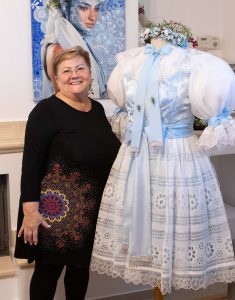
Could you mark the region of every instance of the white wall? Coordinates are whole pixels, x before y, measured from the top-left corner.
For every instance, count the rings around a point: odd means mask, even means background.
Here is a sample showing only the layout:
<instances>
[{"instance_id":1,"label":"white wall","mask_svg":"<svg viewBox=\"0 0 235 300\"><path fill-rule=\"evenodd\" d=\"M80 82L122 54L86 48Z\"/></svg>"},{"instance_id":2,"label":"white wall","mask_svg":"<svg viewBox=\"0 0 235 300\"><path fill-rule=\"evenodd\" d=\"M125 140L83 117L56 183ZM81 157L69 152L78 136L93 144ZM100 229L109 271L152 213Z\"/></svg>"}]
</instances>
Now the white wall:
<instances>
[{"instance_id":1,"label":"white wall","mask_svg":"<svg viewBox=\"0 0 235 300\"><path fill-rule=\"evenodd\" d=\"M227 1L223 1L223 11L222 9L223 15L223 20L222 25L223 23L222 31L223 35L222 40L224 52L224 56L227 60L227 61L231 63L235 63L235 33L234 35L235 21L234 15L235 11L235 1L233 0L225 0Z\"/></svg>"},{"instance_id":2,"label":"white wall","mask_svg":"<svg viewBox=\"0 0 235 300\"><path fill-rule=\"evenodd\" d=\"M1 38L0 57L1 64L0 79L1 92L0 97L0 121L7 120L25 120L34 105L32 98L33 93L32 93L31 42L30 19L30 0L10 0L12 1L2 0L0 3L0 34Z\"/></svg>"},{"instance_id":3,"label":"white wall","mask_svg":"<svg viewBox=\"0 0 235 300\"><path fill-rule=\"evenodd\" d=\"M156 3L155 6L156 6L154 15L150 17L152 17L157 21L161 21L165 19L170 20L178 21L189 26L196 35L217 35L221 36L222 29L221 28L221 23L222 17L221 10L222 0L199 0L195 1L183 0L176 0L172 2L171 0L150 0Z\"/></svg>"}]
</instances>

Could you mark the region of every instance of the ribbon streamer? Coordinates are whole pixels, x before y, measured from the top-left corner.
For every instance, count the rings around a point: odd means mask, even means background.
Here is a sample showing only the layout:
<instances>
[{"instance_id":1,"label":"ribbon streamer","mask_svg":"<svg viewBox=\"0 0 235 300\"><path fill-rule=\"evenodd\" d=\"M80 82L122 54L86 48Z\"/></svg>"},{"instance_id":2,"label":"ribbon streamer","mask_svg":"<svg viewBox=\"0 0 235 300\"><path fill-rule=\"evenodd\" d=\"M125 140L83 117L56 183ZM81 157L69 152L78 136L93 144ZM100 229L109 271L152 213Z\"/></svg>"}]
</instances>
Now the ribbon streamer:
<instances>
[{"instance_id":1,"label":"ribbon streamer","mask_svg":"<svg viewBox=\"0 0 235 300\"><path fill-rule=\"evenodd\" d=\"M148 136L150 143L162 143L162 132L161 119L158 90L159 82L159 77L160 59L161 55L165 55L169 54L172 49L171 45L167 44L158 50L154 48L150 43L145 48L144 52L148 57L145 62L141 70L137 85L135 104L134 111L133 122L133 126L131 138L131 144L132 152L138 152L140 144L141 137L143 130L143 123L145 111L145 101L151 101L152 105L152 109L150 109L149 120L149 127Z\"/></svg>"}]
</instances>

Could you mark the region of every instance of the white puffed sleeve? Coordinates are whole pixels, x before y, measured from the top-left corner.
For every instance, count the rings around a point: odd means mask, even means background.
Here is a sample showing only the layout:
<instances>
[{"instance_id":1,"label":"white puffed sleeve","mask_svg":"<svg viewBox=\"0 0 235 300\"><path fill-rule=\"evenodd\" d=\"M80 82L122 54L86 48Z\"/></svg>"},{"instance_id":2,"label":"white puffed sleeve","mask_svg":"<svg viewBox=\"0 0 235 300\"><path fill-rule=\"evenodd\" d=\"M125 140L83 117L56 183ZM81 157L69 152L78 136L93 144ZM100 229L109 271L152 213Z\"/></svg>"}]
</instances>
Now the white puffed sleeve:
<instances>
[{"instance_id":1,"label":"white puffed sleeve","mask_svg":"<svg viewBox=\"0 0 235 300\"><path fill-rule=\"evenodd\" d=\"M127 50L116 55L117 65L113 70L111 74L107 83L107 92L109 97L114 103L119 108L114 116L110 118L110 122L114 133L118 136L121 141L124 141L126 129L129 118L128 113L130 113L130 104L127 110L126 100L126 96L129 84L131 80L136 79L137 74L139 69L145 59L144 51L144 47L139 47Z\"/></svg>"},{"instance_id":2,"label":"white puffed sleeve","mask_svg":"<svg viewBox=\"0 0 235 300\"><path fill-rule=\"evenodd\" d=\"M122 143L124 139L126 125L128 118L128 116L125 103L125 96L123 83L124 65L124 57L123 53L117 54L117 64L111 74L107 83L107 90L108 96L118 107L115 112L114 115L109 118L109 121L112 127L112 129L115 134Z\"/></svg>"},{"instance_id":3,"label":"white puffed sleeve","mask_svg":"<svg viewBox=\"0 0 235 300\"><path fill-rule=\"evenodd\" d=\"M107 92L109 97L114 103L116 105L121 108L121 109L126 110L125 105L125 98L123 82L124 66L124 57L123 53L120 53L116 55L117 64L112 71L107 83Z\"/></svg>"},{"instance_id":4,"label":"white puffed sleeve","mask_svg":"<svg viewBox=\"0 0 235 300\"><path fill-rule=\"evenodd\" d=\"M189 90L189 94L192 112L195 116L208 122L208 125L202 133L198 141L198 143L202 148L213 152L217 150L221 151L228 145L233 145L235 142L235 121L230 115L235 108L235 76L229 65L221 59L210 54L197 51L192 53L192 60Z\"/></svg>"}]
</instances>

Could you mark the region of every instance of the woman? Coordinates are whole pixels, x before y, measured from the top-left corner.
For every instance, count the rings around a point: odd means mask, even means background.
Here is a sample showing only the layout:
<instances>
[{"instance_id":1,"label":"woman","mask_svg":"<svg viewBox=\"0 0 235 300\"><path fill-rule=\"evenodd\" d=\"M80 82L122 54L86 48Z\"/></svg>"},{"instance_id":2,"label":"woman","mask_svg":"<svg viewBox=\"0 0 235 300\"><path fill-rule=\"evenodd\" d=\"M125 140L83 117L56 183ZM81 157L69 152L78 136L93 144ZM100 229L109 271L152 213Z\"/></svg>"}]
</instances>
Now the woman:
<instances>
[{"instance_id":1,"label":"woman","mask_svg":"<svg viewBox=\"0 0 235 300\"><path fill-rule=\"evenodd\" d=\"M115 277L119 276L128 282L147 284L159 287L163 294L170 293L172 285L176 288L195 289L204 288L215 282L232 282L235 277L235 264L230 232L216 175L205 150L217 148L221 149L227 144L235 144L235 123L230 114L235 108L235 78L232 70L224 61L212 55L188 48L188 41L195 43L188 28L180 23L164 22L160 24L148 23L141 36L148 46L119 53L118 62L108 82L108 91L115 103L126 112L127 122L124 132L124 140L112 168L104 191L98 218L91 267L92 269ZM193 132L194 115L208 121L210 125L204 130L198 142Z\"/></svg>"},{"instance_id":2,"label":"woman","mask_svg":"<svg viewBox=\"0 0 235 300\"><path fill-rule=\"evenodd\" d=\"M58 87L56 83L52 69L53 58L63 49L69 48L74 46L79 45L86 49L90 53L91 61L91 68L92 80L89 92L90 95L95 98L100 98L105 95L106 89L104 73L101 66L90 45L89 40L90 32L95 25L98 17L100 8L104 0L58 0L49 2L49 15L45 37L43 54L44 52L44 69L47 76L44 79L44 95L49 96L53 91L58 92Z\"/></svg>"},{"instance_id":3,"label":"woman","mask_svg":"<svg viewBox=\"0 0 235 300\"><path fill-rule=\"evenodd\" d=\"M98 210L103 189L110 169L119 147L119 142L112 132L101 105L88 97L88 92L91 82L91 66L88 52L78 46L67 50L62 51L54 61L53 68L59 89L57 93L49 98L42 100L30 113L26 128L25 142L22 168L21 191L18 222L18 237L16 242L15 257L20 258L27 258L29 262L35 261L35 267L30 286L30 300L41 299L52 300L55 292L57 281L64 266L66 266L65 285L66 299L84 299L88 283L90 259Z\"/></svg>"}]
</instances>

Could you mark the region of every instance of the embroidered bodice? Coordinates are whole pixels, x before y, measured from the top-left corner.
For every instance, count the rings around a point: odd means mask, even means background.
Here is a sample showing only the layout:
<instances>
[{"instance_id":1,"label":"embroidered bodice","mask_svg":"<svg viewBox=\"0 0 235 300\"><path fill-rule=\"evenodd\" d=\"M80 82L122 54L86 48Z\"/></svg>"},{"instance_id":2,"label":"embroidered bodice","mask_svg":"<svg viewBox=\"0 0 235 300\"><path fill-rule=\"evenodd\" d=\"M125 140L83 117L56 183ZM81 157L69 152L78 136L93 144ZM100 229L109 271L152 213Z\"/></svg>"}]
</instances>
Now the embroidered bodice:
<instances>
[{"instance_id":1,"label":"embroidered bodice","mask_svg":"<svg viewBox=\"0 0 235 300\"><path fill-rule=\"evenodd\" d=\"M160 60L158 80L156 77L156 85L158 85L158 98L162 125L163 137L168 138L186 137L192 134L194 117L195 116L205 120L209 120L214 117L221 116L225 107L230 113L235 107L235 77L230 67L221 59L210 54L193 49L184 49L173 46L169 46L172 48L169 54L161 56ZM141 83L139 80L143 66L148 57L144 52L144 47L133 49L119 54L118 59L118 64L111 76L108 83L108 91L111 97L117 105L127 112L128 116L128 122L125 137L125 141L129 143L131 138L138 87ZM144 112L144 120L142 129L148 136L149 116L152 110L152 100L148 93L145 97L144 102L145 107ZM209 136L213 146L218 142L213 125L208 127L205 132L207 141ZM230 131L222 134L227 134L231 135L232 130L227 129ZM229 142L223 140L225 144L231 142L231 137ZM226 120L231 123L228 116ZM156 86L152 85L154 90Z\"/></svg>"}]
</instances>

